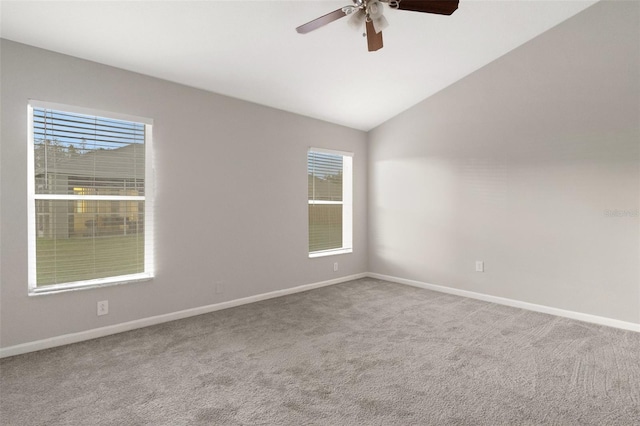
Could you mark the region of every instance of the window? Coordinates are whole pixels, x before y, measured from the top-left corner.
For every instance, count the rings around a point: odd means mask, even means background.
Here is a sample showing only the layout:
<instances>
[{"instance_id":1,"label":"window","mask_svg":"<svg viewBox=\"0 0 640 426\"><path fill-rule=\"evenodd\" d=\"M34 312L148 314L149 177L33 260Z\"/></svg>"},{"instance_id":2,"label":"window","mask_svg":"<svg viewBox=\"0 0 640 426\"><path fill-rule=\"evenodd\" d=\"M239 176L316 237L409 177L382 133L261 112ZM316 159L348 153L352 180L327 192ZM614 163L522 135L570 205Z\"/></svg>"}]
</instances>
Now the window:
<instances>
[{"instance_id":1,"label":"window","mask_svg":"<svg viewBox=\"0 0 640 426\"><path fill-rule=\"evenodd\" d=\"M152 123L150 119L126 116L43 102L31 101L28 106L29 144L28 184L29 198L29 293L33 294L147 279L153 277L152 188L150 154Z\"/></svg>"},{"instance_id":2,"label":"window","mask_svg":"<svg viewBox=\"0 0 640 426\"><path fill-rule=\"evenodd\" d=\"M308 201L309 233L309 258L342 253L348 253L352 251L352 153L328 150L316 148L311 148L308 152Z\"/></svg>"}]
</instances>

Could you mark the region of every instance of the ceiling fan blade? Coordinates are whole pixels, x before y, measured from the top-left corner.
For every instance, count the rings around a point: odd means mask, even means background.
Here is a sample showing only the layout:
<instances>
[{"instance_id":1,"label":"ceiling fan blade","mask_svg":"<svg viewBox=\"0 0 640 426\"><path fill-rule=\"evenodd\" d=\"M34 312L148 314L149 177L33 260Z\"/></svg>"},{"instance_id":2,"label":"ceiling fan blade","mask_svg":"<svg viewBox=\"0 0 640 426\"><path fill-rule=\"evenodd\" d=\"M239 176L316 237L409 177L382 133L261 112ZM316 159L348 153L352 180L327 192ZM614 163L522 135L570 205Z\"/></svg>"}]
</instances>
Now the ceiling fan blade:
<instances>
[{"instance_id":1,"label":"ceiling fan blade","mask_svg":"<svg viewBox=\"0 0 640 426\"><path fill-rule=\"evenodd\" d=\"M377 51L383 47L383 43L382 32L376 33L373 22L370 21L366 22L366 28L368 47L368 51Z\"/></svg>"},{"instance_id":2,"label":"ceiling fan blade","mask_svg":"<svg viewBox=\"0 0 640 426\"><path fill-rule=\"evenodd\" d=\"M320 27L328 24L336 20L346 16L346 14L342 9L338 9L302 25L296 28L297 33L305 34L315 30Z\"/></svg>"},{"instance_id":3,"label":"ceiling fan blade","mask_svg":"<svg viewBox=\"0 0 640 426\"><path fill-rule=\"evenodd\" d=\"M451 15L458 8L459 0L401 0L398 5L397 9L403 10L446 15Z\"/></svg>"}]
</instances>

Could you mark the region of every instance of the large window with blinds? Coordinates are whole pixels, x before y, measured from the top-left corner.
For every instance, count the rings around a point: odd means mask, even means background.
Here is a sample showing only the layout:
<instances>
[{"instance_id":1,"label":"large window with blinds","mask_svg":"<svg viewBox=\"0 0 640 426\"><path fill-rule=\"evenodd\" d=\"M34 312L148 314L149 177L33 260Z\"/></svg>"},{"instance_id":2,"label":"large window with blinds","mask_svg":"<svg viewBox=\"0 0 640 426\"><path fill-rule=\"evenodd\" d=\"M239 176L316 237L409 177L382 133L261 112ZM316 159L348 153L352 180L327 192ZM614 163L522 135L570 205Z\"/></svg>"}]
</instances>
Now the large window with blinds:
<instances>
[{"instance_id":1,"label":"large window with blinds","mask_svg":"<svg viewBox=\"0 0 640 426\"><path fill-rule=\"evenodd\" d=\"M29 162L28 166L29 204L29 288L30 294L66 290L148 279L153 276L152 208L151 204L153 187L150 158L152 123L150 119L96 111L50 103L31 101L28 106Z\"/></svg>"},{"instance_id":2,"label":"large window with blinds","mask_svg":"<svg viewBox=\"0 0 640 426\"><path fill-rule=\"evenodd\" d=\"M308 202L309 234L309 256L314 257L352 252L352 153L316 148L311 148L308 152L307 164L308 172Z\"/></svg>"}]
</instances>

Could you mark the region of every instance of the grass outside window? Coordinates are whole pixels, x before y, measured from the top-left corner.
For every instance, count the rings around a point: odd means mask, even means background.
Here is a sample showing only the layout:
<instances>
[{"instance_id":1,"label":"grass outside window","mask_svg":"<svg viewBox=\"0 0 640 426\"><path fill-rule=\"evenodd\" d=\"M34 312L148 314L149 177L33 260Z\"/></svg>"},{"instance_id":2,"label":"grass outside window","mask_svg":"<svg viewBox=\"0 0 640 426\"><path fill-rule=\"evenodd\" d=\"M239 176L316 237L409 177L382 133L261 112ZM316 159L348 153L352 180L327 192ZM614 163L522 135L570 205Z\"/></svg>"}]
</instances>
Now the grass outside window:
<instances>
[{"instance_id":1,"label":"grass outside window","mask_svg":"<svg viewBox=\"0 0 640 426\"><path fill-rule=\"evenodd\" d=\"M37 265L37 287L63 283L89 280L144 272L144 239L142 235L119 235L94 238L69 238L65 239L43 238L36 238Z\"/></svg>"}]
</instances>

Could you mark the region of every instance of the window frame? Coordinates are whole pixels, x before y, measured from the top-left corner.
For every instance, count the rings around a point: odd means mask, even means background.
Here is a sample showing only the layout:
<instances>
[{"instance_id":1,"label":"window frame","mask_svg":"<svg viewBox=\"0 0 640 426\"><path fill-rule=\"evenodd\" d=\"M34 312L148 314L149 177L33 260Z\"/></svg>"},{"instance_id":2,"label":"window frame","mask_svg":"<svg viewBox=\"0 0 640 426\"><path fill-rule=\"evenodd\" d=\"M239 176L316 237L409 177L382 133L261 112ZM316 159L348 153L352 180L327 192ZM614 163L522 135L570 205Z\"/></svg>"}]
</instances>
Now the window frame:
<instances>
[{"instance_id":1,"label":"window frame","mask_svg":"<svg viewBox=\"0 0 640 426\"><path fill-rule=\"evenodd\" d=\"M342 174L343 180L342 184L343 190L341 202L329 201L311 200L307 194L307 206L314 204L338 204L342 205L342 247L333 249L320 250L312 252L308 251L308 258L315 258L349 253L353 253L353 161L354 153L345 151L314 147L309 147L307 151L307 180L309 175L308 160L308 153L313 152L335 155L339 155L343 157L343 165ZM309 250L309 234L310 224L307 218L307 250Z\"/></svg>"},{"instance_id":2,"label":"window frame","mask_svg":"<svg viewBox=\"0 0 640 426\"><path fill-rule=\"evenodd\" d=\"M55 293L151 280L155 275L155 264L153 202L155 193L153 159L153 119L137 116L63 104L29 99L27 105L27 172L28 230L28 295L30 296ZM37 242L36 215L36 200L43 200L54 201L58 200L69 201L105 201L114 200L123 201L121 196L67 194L69 195L49 194L36 194L35 179L35 168L34 109L46 109L133 122L144 124L145 130L145 179L144 196L127 196L127 201L144 201L144 242L145 248L143 272L138 273L63 283L37 286L37 259L36 246Z\"/></svg>"}]
</instances>

